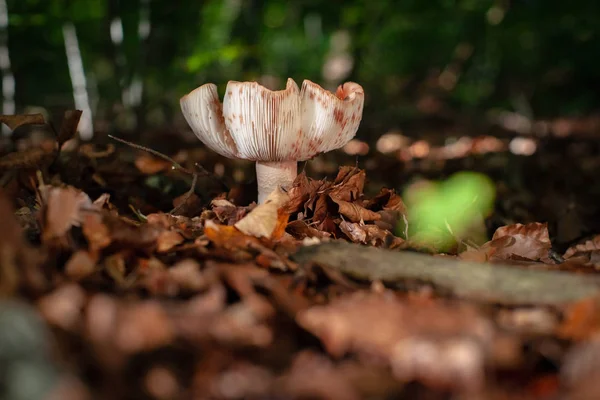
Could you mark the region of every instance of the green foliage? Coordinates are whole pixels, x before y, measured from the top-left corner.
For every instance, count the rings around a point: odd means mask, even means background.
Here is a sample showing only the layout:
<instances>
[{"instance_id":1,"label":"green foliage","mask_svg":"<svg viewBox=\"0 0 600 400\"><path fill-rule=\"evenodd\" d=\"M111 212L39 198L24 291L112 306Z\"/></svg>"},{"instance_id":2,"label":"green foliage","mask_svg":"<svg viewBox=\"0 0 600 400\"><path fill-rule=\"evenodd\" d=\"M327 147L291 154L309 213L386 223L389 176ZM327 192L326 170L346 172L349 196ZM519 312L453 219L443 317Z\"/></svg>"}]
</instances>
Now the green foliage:
<instances>
[{"instance_id":1,"label":"green foliage","mask_svg":"<svg viewBox=\"0 0 600 400\"><path fill-rule=\"evenodd\" d=\"M589 111L598 104L599 93L593 89L598 82L597 66L599 29L595 16L600 12L600 3L594 0L563 2L535 0L500 2L489 0L434 0L426 2L414 0L285 1L281 0L212 0L188 2L130 0L7 0L9 15L9 46L12 65L17 81L17 104L69 108L72 96L62 33L63 24L70 20L76 27L85 69L98 100L98 114L108 116L136 76L144 82L145 92L141 110L161 106L170 116L178 111L178 97L202 83L214 82L222 86L228 80L258 79L266 75L280 78L281 88L287 76L324 82L323 67L328 57L337 51L334 38L341 32L349 34L350 42L346 51L353 62L346 79L358 80L369 93L366 114L391 119L401 118L397 110L412 110L420 95L431 92L460 111L480 112L492 107L511 108L515 98L526 99L536 115L575 114ZM110 24L117 16L123 22L123 41L117 47L110 39ZM138 32L145 6L149 10L150 34L144 39Z\"/></svg>"},{"instance_id":2,"label":"green foliage","mask_svg":"<svg viewBox=\"0 0 600 400\"><path fill-rule=\"evenodd\" d=\"M461 172L455 174L445 181L441 182L419 182L407 188L403 196L407 206L409 219L408 238L415 243L442 251L447 251L452 247L458 238L476 240L484 217L492 213L495 196L495 188L493 182L485 175L472 172Z\"/></svg>"}]
</instances>

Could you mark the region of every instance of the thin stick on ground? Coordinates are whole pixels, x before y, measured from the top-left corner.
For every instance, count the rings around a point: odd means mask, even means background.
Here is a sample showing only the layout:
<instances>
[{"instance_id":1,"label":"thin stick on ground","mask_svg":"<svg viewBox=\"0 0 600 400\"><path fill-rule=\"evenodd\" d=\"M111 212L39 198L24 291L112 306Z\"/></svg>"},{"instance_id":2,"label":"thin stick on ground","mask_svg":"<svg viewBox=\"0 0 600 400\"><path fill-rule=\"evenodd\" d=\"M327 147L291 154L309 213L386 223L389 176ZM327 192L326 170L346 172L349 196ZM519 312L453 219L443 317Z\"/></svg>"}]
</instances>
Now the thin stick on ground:
<instances>
[{"instance_id":1,"label":"thin stick on ground","mask_svg":"<svg viewBox=\"0 0 600 400\"><path fill-rule=\"evenodd\" d=\"M144 151L170 162L174 168L179 170L193 177L190 189L188 191L184 196L181 203L168 213L173 214L180 210L194 193L198 179L199 174L184 167L168 156L150 148L130 142L112 135L108 135L108 137L136 149ZM195 167L200 170L201 174L215 178L214 175L207 171L204 167L197 163L194 163Z\"/></svg>"},{"instance_id":2,"label":"thin stick on ground","mask_svg":"<svg viewBox=\"0 0 600 400\"><path fill-rule=\"evenodd\" d=\"M163 159L170 162L173 166L175 168L189 175L197 175L193 172L184 167L174 160L168 156L164 154L150 148L130 142L126 140L116 137L112 135L107 136L112 139L127 145L133 148L144 151Z\"/></svg>"}]
</instances>

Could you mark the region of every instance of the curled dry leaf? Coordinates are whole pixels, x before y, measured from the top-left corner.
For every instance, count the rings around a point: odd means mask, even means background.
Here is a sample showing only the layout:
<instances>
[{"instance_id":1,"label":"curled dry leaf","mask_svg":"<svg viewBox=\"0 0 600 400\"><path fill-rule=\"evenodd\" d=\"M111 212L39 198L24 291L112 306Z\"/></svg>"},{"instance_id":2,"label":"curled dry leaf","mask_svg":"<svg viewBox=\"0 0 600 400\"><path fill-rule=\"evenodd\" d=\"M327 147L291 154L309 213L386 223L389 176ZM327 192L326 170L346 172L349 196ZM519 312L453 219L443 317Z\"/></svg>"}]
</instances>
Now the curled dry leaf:
<instances>
[{"instance_id":1,"label":"curled dry leaf","mask_svg":"<svg viewBox=\"0 0 600 400\"><path fill-rule=\"evenodd\" d=\"M22 151L10 153L0 157L0 171L19 169L33 168L38 169L49 164L55 158L55 152L49 151L42 148L32 148Z\"/></svg>"},{"instance_id":2,"label":"curled dry leaf","mask_svg":"<svg viewBox=\"0 0 600 400\"><path fill-rule=\"evenodd\" d=\"M581 243L576 244L568 248L564 255L564 259L572 259L576 257L581 257L585 262L590 263L594 265L600 264L600 235L596 235L590 239L586 240Z\"/></svg>"},{"instance_id":3,"label":"curled dry leaf","mask_svg":"<svg viewBox=\"0 0 600 400\"><path fill-rule=\"evenodd\" d=\"M330 193L331 198L349 202L355 201L359 199L363 192L366 175L365 171L355 167L345 166L340 168L337 176L333 183L333 187Z\"/></svg>"},{"instance_id":4,"label":"curled dry leaf","mask_svg":"<svg viewBox=\"0 0 600 400\"><path fill-rule=\"evenodd\" d=\"M331 237L331 234L321 231L310 226L306 222L299 220L295 220L297 221L292 221L287 225L286 230L289 233L296 239L301 240L305 238L326 238Z\"/></svg>"},{"instance_id":5,"label":"curled dry leaf","mask_svg":"<svg viewBox=\"0 0 600 400\"><path fill-rule=\"evenodd\" d=\"M237 207L232 203L225 199L215 199L211 202L212 210L215 214L220 222L229 225L233 225L242 219L248 212L248 207Z\"/></svg>"},{"instance_id":6,"label":"curled dry leaf","mask_svg":"<svg viewBox=\"0 0 600 400\"><path fill-rule=\"evenodd\" d=\"M4 124L13 130L20 126L27 125L42 125L47 124L42 114L37 114L29 114L7 115L0 115L0 122Z\"/></svg>"},{"instance_id":7,"label":"curled dry leaf","mask_svg":"<svg viewBox=\"0 0 600 400\"><path fill-rule=\"evenodd\" d=\"M66 142L74 138L77 132L77 128L82 114L82 110L67 110L64 115L60 130L56 139L60 147Z\"/></svg>"},{"instance_id":8,"label":"curled dry leaf","mask_svg":"<svg viewBox=\"0 0 600 400\"><path fill-rule=\"evenodd\" d=\"M388 231L383 229L376 225L366 225L362 223L358 223L343 221L339 225L340 230L352 241L356 243L368 244L375 247L398 248L402 247L407 243L402 239L395 236Z\"/></svg>"},{"instance_id":9,"label":"curled dry leaf","mask_svg":"<svg viewBox=\"0 0 600 400\"><path fill-rule=\"evenodd\" d=\"M42 235L42 240L47 241L54 239L63 237L73 226L79 226L83 219L82 210L89 209L92 207L91 199L83 192L73 187L56 187L45 185L39 188L40 196L40 202L42 205L41 213Z\"/></svg>"},{"instance_id":10,"label":"curled dry leaf","mask_svg":"<svg viewBox=\"0 0 600 400\"><path fill-rule=\"evenodd\" d=\"M338 212L342 215L347 218L352 222L357 222L376 221L381 219L381 215L377 213L367 209L355 203L351 203L346 201L340 200L332 196L332 200L338 205Z\"/></svg>"},{"instance_id":11,"label":"curled dry leaf","mask_svg":"<svg viewBox=\"0 0 600 400\"><path fill-rule=\"evenodd\" d=\"M254 259L258 265L283 270L288 269L290 264L278 254L261 243L259 239L253 236L247 235L241 232L232 226L218 225L208 219L205 224L205 236L221 251L217 254L220 258L238 262Z\"/></svg>"},{"instance_id":12,"label":"curled dry leaf","mask_svg":"<svg viewBox=\"0 0 600 400\"><path fill-rule=\"evenodd\" d=\"M83 217L82 231L88 242L89 250L91 254L98 254L99 251L109 246L112 241L108 227L103 222L102 214L96 213L86 213Z\"/></svg>"},{"instance_id":13,"label":"curled dry leaf","mask_svg":"<svg viewBox=\"0 0 600 400\"><path fill-rule=\"evenodd\" d=\"M278 239L283 235L288 219L288 215L282 210L289 199L289 195L280 188L275 189L266 200L255 208L246 216L234 225L237 229L244 233L259 238Z\"/></svg>"},{"instance_id":14,"label":"curled dry leaf","mask_svg":"<svg viewBox=\"0 0 600 400\"><path fill-rule=\"evenodd\" d=\"M142 155L137 157L135 161L135 165L139 171L143 173L143 174L152 175L172 168L172 162L168 161L161 158L155 157L148 155Z\"/></svg>"},{"instance_id":15,"label":"curled dry leaf","mask_svg":"<svg viewBox=\"0 0 600 400\"><path fill-rule=\"evenodd\" d=\"M552 248L546 223L537 223L524 224L515 224L501 227L497 229L493 236L492 240L477 248L472 248L460 254L460 258L464 260L475 261L501 261L505 260L524 261L540 261L553 264L554 263L549 256L549 252Z\"/></svg>"}]
</instances>

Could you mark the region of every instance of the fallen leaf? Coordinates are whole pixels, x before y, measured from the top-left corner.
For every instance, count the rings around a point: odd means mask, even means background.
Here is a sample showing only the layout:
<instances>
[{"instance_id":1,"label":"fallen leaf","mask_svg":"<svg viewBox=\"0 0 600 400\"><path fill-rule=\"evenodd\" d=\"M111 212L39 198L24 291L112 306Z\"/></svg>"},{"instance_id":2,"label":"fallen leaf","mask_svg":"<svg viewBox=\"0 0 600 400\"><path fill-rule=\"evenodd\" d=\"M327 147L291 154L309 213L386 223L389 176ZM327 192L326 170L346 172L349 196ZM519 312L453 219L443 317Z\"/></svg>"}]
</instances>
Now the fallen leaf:
<instances>
[{"instance_id":1,"label":"fallen leaf","mask_svg":"<svg viewBox=\"0 0 600 400\"><path fill-rule=\"evenodd\" d=\"M600 235L596 235L590 239L586 240L581 243L578 243L568 248L564 254L564 259L569 259L577 257L584 257L589 262L593 264L600 264Z\"/></svg>"},{"instance_id":2,"label":"fallen leaf","mask_svg":"<svg viewBox=\"0 0 600 400\"><path fill-rule=\"evenodd\" d=\"M338 206L338 212L342 215L347 218L352 222L371 221L376 221L381 219L381 215L377 213L367 209L355 203L352 203L345 201L332 197L332 199Z\"/></svg>"},{"instance_id":3,"label":"fallen leaf","mask_svg":"<svg viewBox=\"0 0 600 400\"><path fill-rule=\"evenodd\" d=\"M136 158L134 163L137 169L144 174L151 175L157 174L157 173L168 170L172 168L172 163L164 159L144 154Z\"/></svg>"},{"instance_id":4,"label":"fallen leaf","mask_svg":"<svg viewBox=\"0 0 600 400\"><path fill-rule=\"evenodd\" d=\"M92 254L96 254L101 250L109 246L112 241L108 227L103 222L102 215L97 213L87 213L83 215L82 231L88 242L89 250Z\"/></svg>"},{"instance_id":5,"label":"fallen leaf","mask_svg":"<svg viewBox=\"0 0 600 400\"><path fill-rule=\"evenodd\" d=\"M260 238L278 239L283 235L288 219L288 215L284 213L282 209L289 199L289 195L279 188L270 194L263 204L259 205L243 218L233 225L239 230L245 234Z\"/></svg>"},{"instance_id":6,"label":"fallen leaf","mask_svg":"<svg viewBox=\"0 0 600 400\"><path fill-rule=\"evenodd\" d=\"M321 231L310 226L306 222L297 220L289 222L286 227L286 231L291 234L295 238L301 240L308 237L309 238L315 237L318 238L324 238L331 237L331 234Z\"/></svg>"},{"instance_id":7,"label":"fallen leaf","mask_svg":"<svg viewBox=\"0 0 600 400\"><path fill-rule=\"evenodd\" d=\"M498 228L494 234L489 246L494 248L494 251L490 254L491 258L502 260L514 259L515 257L533 261L541 261L549 263L554 263L549 257L549 252L552 248L547 227L547 223L537 223L524 224L516 224Z\"/></svg>"},{"instance_id":8,"label":"fallen leaf","mask_svg":"<svg viewBox=\"0 0 600 400\"><path fill-rule=\"evenodd\" d=\"M42 148L31 148L23 151L10 153L0 157L0 171L4 171L8 170L17 169L34 168L38 169L45 165L49 164L55 157L55 152L49 152Z\"/></svg>"},{"instance_id":9,"label":"fallen leaf","mask_svg":"<svg viewBox=\"0 0 600 400\"><path fill-rule=\"evenodd\" d=\"M331 198L333 198L349 202L355 201L359 199L363 192L366 175L365 171L355 167L346 166L341 167L335 180L334 179L333 187L330 193Z\"/></svg>"},{"instance_id":10,"label":"fallen leaf","mask_svg":"<svg viewBox=\"0 0 600 400\"><path fill-rule=\"evenodd\" d=\"M245 234L233 226L229 226L219 225L208 219L205 224L204 231L207 238L217 246L229 249L239 248L243 249L247 249L255 245L260 245L260 241L255 237Z\"/></svg>"},{"instance_id":11,"label":"fallen leaf","mask_svg":"<svg viewBox=\"0 0 600 400\"><path fill-rule=\"evenodd\" d=\"M0 115L0 122L5 124L7 126L12 130L13 130L20 126L25 125L45 125L46 122L42 114L21 114L17 115Z\"/></svg>"},{"instance_id":12,"label":"fallen leaf","mask_svg":"<svg viewBox=\"0 0 600 400\"><path fill-rule=\"evenodd\" d=\"M344 221L342 221L339 226L341 231L352 241L356 243L361 243L365 244L367 240L367 233L360 224Z\"/></svg>"},{"instance_id":13,"label":"fallen leaf","mask_svg":"<svg viewBox=\"0 0 600 400\"><path fill-rule=\"evenodd\" d=\"M41 213L42 231L42 240L47 243L49 240L62 238L73 226L79 226L83 220L82 210L91 208L92 204L91 199L83 192L73 187L56 187L45 185L40 187L40 202L42 205Z\"/></svg>"},{"instance_id":14,"label":"fallen leaf","mask_svg":"<svg viewBox=\"0 0 600 400\"><path fill-rule=\"evenodd\" d=\"M82 114L82 110L67 110L64 115L60 130L56 139L60 147L66 142L74 138L77 132L77 128Z\"/></svg>"},{"instance_id":15,"label":"fallen leaf","mask_svg":"<svg viewBox=\"0 0 600 400\"><path fill-rule=\"evenodd\" d=\"M165 230L158 235L157 242L157 252L161 253L170 251L176 246L182 243L184 239L180 234L174 231Z\"/></svg>"},{"instance_id":16,"label":"fallen leaf","mask_svg":"<svg viewBox=\"0 0 600 400\"><path fill-rule=\"evenodd\" d=\"M83 250L79 250L72 254L70 258L65 265L65 272L67 276L71 278L76 280L80 280L94 273L96 264L98 259L87 251Z\"/></svg>"}]
</instances>

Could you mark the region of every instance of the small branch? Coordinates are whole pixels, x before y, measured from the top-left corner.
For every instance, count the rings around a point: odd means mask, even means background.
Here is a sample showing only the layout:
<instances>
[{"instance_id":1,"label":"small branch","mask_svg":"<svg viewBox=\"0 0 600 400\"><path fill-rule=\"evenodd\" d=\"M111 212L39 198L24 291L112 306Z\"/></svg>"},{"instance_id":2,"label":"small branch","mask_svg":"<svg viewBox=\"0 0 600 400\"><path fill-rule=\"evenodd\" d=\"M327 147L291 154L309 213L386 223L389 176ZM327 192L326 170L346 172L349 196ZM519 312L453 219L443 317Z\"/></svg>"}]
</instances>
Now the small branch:
<instances>
[{"instance_id":1,"label":"small branch","mask_svg":"<svg viewBox=\"0 0 600 400\"><path fill-rule=\"evenodd\" d=\"M189 175L196 176L194 172L189 170L181 165L171 158L164 154L152 149L136 144L114 136L108 134L108 137L112 139L127 145L133 148L144 151L170 162L173 166L175 168Z\"/></svg>"},{"instance_id":2,"label":"small branch","mask_svg":"<svg viewBox=\"0 0 600 400\"><path fill-rule=\"evenodd\" d=\"M197 182L198 175L194 173L191 186L187 193L184 196L181 203L176 207L172 209L169 213L171 214L175 214L177 212L186 204L189 199L193 194L194 193Z\"/></svg>"},{"instance_id":3,"label":"small branch","mask_svg":"<svg viewBox=\"0 0 600 400\"><path fill-rule=\"evenodd\" d=\"M304 264L314 263L331 268L355 279L363 281L381 281L392 287L402 288L411 283L423 283L432 285L437 289L463 299L512 305L560 305L600 294L600 279L594 276L558 271L535 270L509 265L470 262L436 257L407 251L392 251L353 244L341 241L335 241L318 245L302 247L292 258L297 262Z\"/></svg>"},{"instance_id":4,"label":"small branch","mask_svg":"<svg viewBox=\"0 0 600 400\"><path fill-rule=\"evenodd\" d=\"M141 150L163 159L171 163L173 167L193 177L190 189L188 191L185 195L181 204L170 211L170 214L173 214L181 209L187 202L194 192L196 187L199 176L207 176L219 182L227 191L227 185L219 178L207 170L201 165L194 162L194 166L199 172L192 171L184 167L168 156L155 150L128 141L111 135L107 136L112 139L136 149Z\"/></svg>"}]
</instances>

